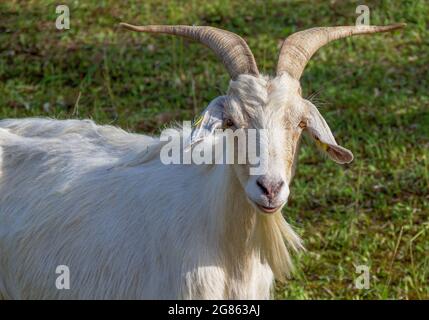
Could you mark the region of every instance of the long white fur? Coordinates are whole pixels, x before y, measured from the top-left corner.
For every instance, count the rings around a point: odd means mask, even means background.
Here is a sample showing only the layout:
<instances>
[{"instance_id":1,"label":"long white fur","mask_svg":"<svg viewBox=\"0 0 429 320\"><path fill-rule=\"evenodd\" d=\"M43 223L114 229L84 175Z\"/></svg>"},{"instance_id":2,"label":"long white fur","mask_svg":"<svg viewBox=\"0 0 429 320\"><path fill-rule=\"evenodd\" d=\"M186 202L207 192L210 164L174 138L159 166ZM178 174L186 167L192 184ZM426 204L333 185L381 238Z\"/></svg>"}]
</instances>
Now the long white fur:
<instances>
[{"instance_id":1,"label":"long white fur","mask_svg":"<svg viewBox=\"0 0 429 320\"><path fill-rule=\"evenodd\" d=\"M271 216L264 216L251 205L230 166L162 165L158 155L162 143L155 137L128 133L112 126L99 126L90 121L69 120L61 121L49 119L0 120L0 298L11 299L198 299L270 299L275 272L279 277L290 270L291 264L286 242L293 249L301 248L300 240L278 212ZM57 265L67 265L70 269L70 290L58 290L54 284L57 276L55 272ZM255 88L243 86L240 91L249 93L255 94Z\"/></svg>"}]
</instances>

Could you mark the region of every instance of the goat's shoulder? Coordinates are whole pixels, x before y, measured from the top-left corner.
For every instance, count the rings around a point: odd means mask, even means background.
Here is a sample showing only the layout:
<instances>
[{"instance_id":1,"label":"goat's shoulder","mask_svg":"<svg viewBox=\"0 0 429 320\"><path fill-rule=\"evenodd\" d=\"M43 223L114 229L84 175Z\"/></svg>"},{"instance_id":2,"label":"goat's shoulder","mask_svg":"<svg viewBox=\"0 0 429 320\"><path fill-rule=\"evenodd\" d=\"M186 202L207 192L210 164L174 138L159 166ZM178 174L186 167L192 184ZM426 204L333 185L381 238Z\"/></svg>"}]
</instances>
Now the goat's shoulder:
<instances>
[{"instance_id":1,"label":"goat's shoulder","mask_svg":"<svg viewBox=\"0 0 429 320\"><path fill-rule=\"evenodd\" d=\"M98 125L90 120L58 120L42 118L26 118L22 119L10 119L0 120L0 149L2 149L2 158L9 156L9 165L23 161L34 166L36 159L41 162L54 162L69 167L75 163L82 163L95 162L101 164L121 162L134 157L150 146L156 144L158 140L149 136L130 133L116 127L108 125Z\"/></svg>"},{"instance_id":2,"label":"goat's shoulder","mask_svg":"<svg viewBox=\"0 0 429 320\"><path fill-rule=\"evenodd\" d=\"M98 125L94 123L94 121L88 119L80 120L74 119L64 120L60 120L48 118L23 118L21 119L6 119L0 120L0 128L6 129L12 133L22 137L57 138L69 134L77 134L83 137L102 137L102 136L114 138L116 134L117 138L125 137L130 138L130 136L143 139L150 139L149 136L133 134L125 131L117 127L109 125Z\"/></svg>"},{"instance_id":3,"label":"goat's shoulder","mask_svg":"<svg viewBox=\"0 0 429 320\"><path fill-rule=\"evenodd\" d=\"M46 143L53 144L56 142L64 142L69 146L73 147L73 143L85 148L85 143L97 146L106 150L110 149L119 151L121 150L125 151L129 148L134 150L136 146L140 146L155 143L155 138L146 135L134 134L110 125L97 125L91 120L58 120L46 118L25 118L21 119L8 119L0 120L0 129L5 129L0 132L0 141L13 140L12 137L18 138L22 143L24 140L36 143Z\"/></svg>"}]
</instances>

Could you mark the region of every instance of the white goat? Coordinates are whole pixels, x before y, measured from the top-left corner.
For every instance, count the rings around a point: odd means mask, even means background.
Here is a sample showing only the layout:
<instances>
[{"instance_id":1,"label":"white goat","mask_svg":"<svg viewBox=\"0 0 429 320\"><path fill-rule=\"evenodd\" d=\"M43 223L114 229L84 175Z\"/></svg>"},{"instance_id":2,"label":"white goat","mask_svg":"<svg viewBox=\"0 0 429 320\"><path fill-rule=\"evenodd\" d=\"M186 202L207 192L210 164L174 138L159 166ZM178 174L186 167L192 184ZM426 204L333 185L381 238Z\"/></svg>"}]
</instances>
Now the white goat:
<instances>
[{"instance_id":1,"label":"white goat","mask_svg":"<svg viewBox=\"0 0 429 320\"><path fill-rule=\"evenodd\" d=\"M332 40L356 34L380 32L396 29L402 25L317 28L295 33L285 41L280 54L276 78L260 76L252 54L243 39L232 33L211 27L155 26L138 27L124 24L127 28L144 32L167 33L196 39L211 48L226 66L232 78L227 95L214 100L203 113L200 127L211 131L220 127L265 129L268 133L267 139L261 142L268 151L268 172L259 176L249 176L249 165L163 165L158 154L166 143L157 138L129 133L111 126L97 126L92 121L36 119L0 120L0 297L7 299L84 299L177 298L194 299L269 298L274 278L282 279L291 269L288 247L294 250L301 248L300 239L282 217L281 210L288 198L288 185L293 177L300 135L303 130L309 133L329 156L339 163L350 162L353 158L351 152L337 145L326 123L314 105L301 97L299 79L306 64L316 50ZM70 290L58 290L55 285L57 265L67 265L70 271ZM203 135L201 143L208 143Z\"/></svg>"}]
</instances>

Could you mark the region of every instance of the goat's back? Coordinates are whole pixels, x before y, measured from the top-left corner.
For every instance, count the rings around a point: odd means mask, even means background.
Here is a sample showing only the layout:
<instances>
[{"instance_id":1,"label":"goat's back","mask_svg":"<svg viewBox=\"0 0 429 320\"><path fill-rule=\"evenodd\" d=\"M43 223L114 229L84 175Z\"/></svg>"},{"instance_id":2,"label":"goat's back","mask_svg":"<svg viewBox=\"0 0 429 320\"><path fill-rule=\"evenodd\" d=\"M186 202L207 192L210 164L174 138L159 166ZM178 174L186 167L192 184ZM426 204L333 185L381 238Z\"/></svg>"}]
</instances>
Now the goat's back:
<instances>
[{"instance_id":1,"label":"goat's back","mask_svg":"<svg viewBox=\"0 0 429 320\"><path fill-rule=\"evenodd\" d=\"M151 287L149 283L142 284L143 279L125 279L139 273L138 268L145 269L145 259L156 261L145 248L157 248L155 244L144 243L146 227L148 242L156 237L149 228L158 229L149 214L155 210L148 210L144 195L144 179L151 180L155 176L153 166L149 163L145 166L127 167L125 159L136 157L150 145L156 143L156 139L147 136L132 134L111 126L97 126L92 121L68 120L62 121L46 119L0 120L0 253L0 295L9 298L102 298L151 296L140 291ZM55 289L56 269L57 265L69 265L71 274L71 284L75 290L68 292ZM156 272L149 264L147 272ZM149 198L151 190L146 188ZM159 215L164 213L161 207Z\"/></svg>"},{"instance_id":2,"label":"goat's back","mask_svg":"<svg viewBox=\"0 0 429 320\"><path fill-rule=\"evenodd\" d=\"M272 279L272 272L266 263L259 260L259 255L253 251L243 254L239 261L236 254L233 259L221 250L223 218L228 214L223 207L224 203L236 206L231 218L240 212L251 217L251 212L241 210L246 200L225 190L224 166L202 166L162 165L158 157L160 144L156 138L132 134L110 126L97 126L92 121L35 119L0 120L0 297L29 299L88 298L94 299L113 298L129 299L142 298L152 299L203 298L208 299L233 298L268 298ZM70 290L58 290L55 285L57 276L56 269L60 264L70 268ZM240 270L241 277L238 281L236 270ZM227 184L227 188L238 190L231 184ZM230 201L224 197L231 194Z\"/></svg>"}]
</instances>

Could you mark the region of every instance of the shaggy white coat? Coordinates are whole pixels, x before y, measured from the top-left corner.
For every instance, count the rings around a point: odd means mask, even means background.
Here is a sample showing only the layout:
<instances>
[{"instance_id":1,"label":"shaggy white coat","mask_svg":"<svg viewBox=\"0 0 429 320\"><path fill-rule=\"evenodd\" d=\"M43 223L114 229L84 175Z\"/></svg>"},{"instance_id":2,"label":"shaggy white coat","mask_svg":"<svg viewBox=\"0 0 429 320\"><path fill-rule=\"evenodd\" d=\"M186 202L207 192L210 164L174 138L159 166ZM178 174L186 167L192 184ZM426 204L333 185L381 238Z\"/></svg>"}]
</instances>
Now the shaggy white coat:
<instances>
[{"instance_id":1,"label":"shaggy white coat","mask_svg":"<svg viewBox=\"0 0 429 320\"><path fill-rule=\"evenodd\" d=\"M0 298L11 299L215 299L270 299L274 271L280 274L290 270L290 258L283 239L293 248L300 248L300 240L278 212L271 216L264 216L250 204L231 167L227 165L162 165L159 159L159 150L162 144L157 138L129 133L111 126L99 126L88 120L57 120L33 118L0 121ZM54 284L58 275L54 272L59 264L70 267L70 290L58 290Z\"/></svg>"}]
</instances>

